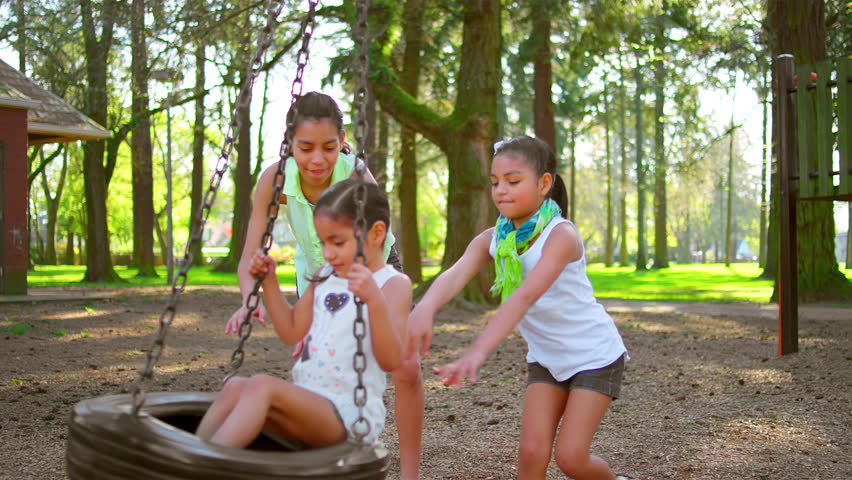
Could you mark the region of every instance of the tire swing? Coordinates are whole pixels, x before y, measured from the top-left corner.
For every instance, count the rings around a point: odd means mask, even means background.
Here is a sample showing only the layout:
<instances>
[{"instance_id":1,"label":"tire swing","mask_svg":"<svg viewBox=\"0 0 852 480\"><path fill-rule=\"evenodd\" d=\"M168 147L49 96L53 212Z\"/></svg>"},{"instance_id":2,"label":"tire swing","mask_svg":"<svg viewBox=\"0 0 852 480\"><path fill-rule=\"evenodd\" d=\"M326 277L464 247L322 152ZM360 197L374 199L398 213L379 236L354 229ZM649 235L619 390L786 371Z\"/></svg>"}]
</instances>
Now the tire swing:
<instances>
[{"instance_id":1,"label":"tire swing","mask_svg":"<svg viewBox=\"0 0 852 480\"><path fill-rule=\"evenodd\" d=\"M360 415L350 428L352 435L345 441L329 447L310 449L296 442L265 431L246 449L227 447L205 441L193 434L201 418L217 394L203 392L145 393L143 385L153 377L154 368L163 351L166 333L174 319L178 295L183 292L193 257L193 246L199 242L234 144L232 133L238 129L237 110L250 101L253 83L261 71L264 54L270 43L274 24L285 0L270 0L267 20L258 37L257 52L249 68L252 77L240 93L218 162L201 207L195 217L181 267L173 282L171 295L159 320L159 330L128 393L83 400L74 406L69 423L66 452L66 471L71 480L178 480L193 479L216 480L291 480L316 478L331 479L385 479L390 454L380 443L368 444L363 440L372 427L362 414L367 395L361 378L367 364L362 345L366 332L362 301L355 297L357 315L352 329L358 346L352 365L359 378L352 397ZM358 0L358 61L356 67L360 83L354 97L359 117L354 127L360 165L365 165L364 146L366 81L367 9L366 0ZM267 211L267 227L260 246L266 254L272 244L272 232L279 208L279 196L284 184L284 164L292 149L286 133L281 149L272 198ZM260 279L256 279L253 289L246 301L247 315L239 330L239 342L231 357L230 370L224 382L237 373L244 359L243 347L252 332L251 316L259 304ZM302 75L309 56L308 44L315 25L316 0L309 0L309 11L302 25L302 44L297 56L297 70L291 91L291 107L302 91ZM356 259L363 258L366 188L357 193L358 211L354 224L358 245ZM364 176L362 167L356 173Z\"/></svg>"}]
</instances>

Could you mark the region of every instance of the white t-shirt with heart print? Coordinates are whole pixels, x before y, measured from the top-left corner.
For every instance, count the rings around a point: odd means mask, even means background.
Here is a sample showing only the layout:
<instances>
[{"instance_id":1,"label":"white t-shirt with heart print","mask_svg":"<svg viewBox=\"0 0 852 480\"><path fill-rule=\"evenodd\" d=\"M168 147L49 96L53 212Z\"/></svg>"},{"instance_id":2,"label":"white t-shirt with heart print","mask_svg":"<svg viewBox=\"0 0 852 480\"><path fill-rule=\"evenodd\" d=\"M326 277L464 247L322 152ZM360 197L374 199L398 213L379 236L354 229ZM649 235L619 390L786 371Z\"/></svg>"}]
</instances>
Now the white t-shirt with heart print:
<instances>
[{"instance_id":1,"label":"white t-shirt with heart print","mask_svg":"<svg viewBox=\"0 0 852 480\"><path fill-rule=\"evenodd\" d=\"M354 402L353 393L357 384L357 375L353 366L353 357L358 347L353 332L353 323L357 315L352 294L348 290L348 281L332 274L328 279L317 285L314 292L313 319L300 356L292 370L294 383L326 397L334 404L341 416L347 431L351 433L352 424L358 417L358 409ZM362 310L366 323L366 334L362 344L366 360L366 367L363 376L367 402L364 408L364 416L371 426L369 434L365 437L365 441L374 442L384 427L386 411L383 401L383 394L387 383L386 374L379 366L373 354L367 310L366 305ZM389 264L372 274L380 289L391 277L401 274Z\"/></svg>"}]
</instances>

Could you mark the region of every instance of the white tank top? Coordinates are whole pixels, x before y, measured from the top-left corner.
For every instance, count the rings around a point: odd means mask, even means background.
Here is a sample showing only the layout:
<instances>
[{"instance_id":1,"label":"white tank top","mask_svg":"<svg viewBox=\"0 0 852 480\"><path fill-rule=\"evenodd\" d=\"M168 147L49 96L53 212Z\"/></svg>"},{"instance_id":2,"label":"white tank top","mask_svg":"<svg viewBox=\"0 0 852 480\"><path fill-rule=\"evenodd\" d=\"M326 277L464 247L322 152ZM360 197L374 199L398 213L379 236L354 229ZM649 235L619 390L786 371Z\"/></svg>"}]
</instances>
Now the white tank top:
<instances>
[{"instance_id":1,"label":"white tank top","mask_svg":"<svg viewBox=\"0 0 852 480\"><path fill-rule=\"evenodd\" d=\"M353 356L357 350L357 344L353 332L353 323L356 317L356 307L346 279L331 275L328 279L316 285L314 293L313 318L301 355L292 370L294 383L328 398L336 407L349 433L352 424L358 417L358 409L354 402L353 392L357 384L357 375L353 366ZM370 442L375 441L383 429L386 413L383 396L386 385L386 374L379 366L373 353L367 309L365 305L362 311L367 325L363 348L366 359L366 369L362 378L367 391L367 402L364 409L364 416L370 422L371 430L365 441ZM389 264L373 273L373 277L380 288L391 278L401 274ZM329 273L327 265L323 274Z\"/></svg>"},{"instance_id":2,"label":"white tank top","mask_svg":"<svg viewBox=\"0 0 852 480\"><path fill-rule=\"evenodd\" d=\"M559 381L567 380L578 372L605 367L619 358L626 350L614 321L594 297L593 289L585 271L586 263L583 251L580 259L567 264L556 280L527 311L518 326L519 331L528 344L527 361L540 363ZM571 222L558 216L548 224L528 250L520 255L524 280L542 258L543 248L550 234L557 225ZM488 252L494 257L496 244L493 238Z\"/></svg>"}]
</instances>

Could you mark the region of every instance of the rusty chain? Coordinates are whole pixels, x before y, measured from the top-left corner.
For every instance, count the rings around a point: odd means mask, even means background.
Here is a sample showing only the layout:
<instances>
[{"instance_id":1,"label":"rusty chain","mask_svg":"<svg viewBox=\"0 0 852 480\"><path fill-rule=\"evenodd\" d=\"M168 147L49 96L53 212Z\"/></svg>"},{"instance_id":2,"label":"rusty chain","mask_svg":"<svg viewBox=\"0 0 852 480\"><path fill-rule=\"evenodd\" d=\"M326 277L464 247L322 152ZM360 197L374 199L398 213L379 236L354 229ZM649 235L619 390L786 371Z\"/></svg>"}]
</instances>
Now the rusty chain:
<instances>
[{"instance_id":1,"label":"rusty chain","mask_svg":"<svg viewBox=\"0 0 852 480\"><path fill-rule=\"evenodd\" d=\"M247 69L247 81L240 90L232 117L225 134L223 145L207 190L202 200L202 204L194 218L190 235L184 250L184 257L179 270L173 281L171 294L164 309L159 318L159 327L152 344L146 352L146 363L137 369L137 375L129 389L132 399L132 414L137 415L144 404L145 398L144 384L153 378L154 368L159 360L165 347L165 338L176 314L178 297L184 291L188 279L187 274L194 260L194 247L201 242L205 225L210 215L220 184L226 172L235 141L234 133L239 131L240 123L238 112L250 104L253 86L263 67L265 54L271 44L276 20L285 5L284 0L269 0L266 23L261 29L258 35L256 52ZM311 0L311 9L302 26L303 34L310 25L313 30L313 15L318 0ZM304 38L302 46L304 53L300 49L299 58L304 58L301 66L302 71L307 61L307 44ZM241 348L243 341L243 329L241 325ZM301 70L296 76L301 83ZM244 336L247 338L250 331L250 326ZM274 210L277 215L277 201ZM283 172L280 184L283 185ZM271 243L271 234L267 243ZM259 281L254 290L258 290Z\"/></svg>"},{"instance_id":2,"label":"rusty chain","mask_svg":"<svg viewBox=\"0 0 852 480\"><path fill-rule=\"evenodd\" d=\"M298 113L294 111L293 115L289 116L284 138L279 149L279 159L273 183L272 197L267 207L267 220L266 229L261 236L260 249L267 255L272 246L274 225L280 209L280 195L284 187L286 159L291 155L291 137L295 128L292 122L298 117ZM222 382L226 382L237 373L245 358L244 346L251 334L253 326L251 319L260 302L259 293L263 277L256 277L253 287L245 301L246 315L238 329L239 343L232 353L228 373ZM301 34L302 42L296 58L297 62L296 72L291 89L291 99L290 108L293 109L296 101L302 94L304 71L309 59L309 44L316 26L315 19L316 8L319 0L310 0L308 13L303 21Z\"/></svg>"},{"instance_id":3,"label":"rusty chain","mask_svg":"<svg viewBox=\"0 0 852 480\"><path fill-rule=\"evenodd\" d=\"M368 0L357 0L358 15L355 30L355 35L357 43L356 72L358 79L354 100L357 117L354 127L354 134L357 145L356 170L358 177L363 180L367 162L365 150L368 123L366 114L368 57L367 52L369 37L367 18ZM358 416L350 427L356 441L363 442L365 437L371 432L371 426L363 414L367 399L367 391L363 382L363 374L366 369L367 358L363 350L363 343L366 336L367 328L363 313L364 303L359 297L355 296L356 318L353 324L353 333L358 347L353 357L353 367L357 375L357 384L353 392L353 399L358 409ZM355 191L356 213L353 227L357 242L357 247L354 261L366 264L366 259L363 249L364 242L368 228L365 211L367 196L367 188L362 182Z\"/></svg>"}]
</instances>

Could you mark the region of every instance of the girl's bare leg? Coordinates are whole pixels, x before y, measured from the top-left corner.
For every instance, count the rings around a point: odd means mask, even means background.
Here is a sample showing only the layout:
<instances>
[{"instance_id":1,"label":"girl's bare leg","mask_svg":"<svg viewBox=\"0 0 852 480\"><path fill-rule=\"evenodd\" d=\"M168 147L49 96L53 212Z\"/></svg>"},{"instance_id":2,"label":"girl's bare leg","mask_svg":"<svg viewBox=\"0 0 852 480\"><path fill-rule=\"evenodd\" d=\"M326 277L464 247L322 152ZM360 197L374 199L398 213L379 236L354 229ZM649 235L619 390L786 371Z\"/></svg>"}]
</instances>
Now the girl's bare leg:
<instances>
[{"instance_id":1,"label":"girl's bare leg","mask_svg":"<svg viewBox=\"0 0 852 480\"><path fill-rule=\"evenodd\" d=\"M519 448L518 475L518 480L541 480L545 478L550 459L559 418L563 413L568 395L564 390L553 385L542 383L532 383L527 386L523 409L521 439Z\"/></svg>"},{"instance_id":2,"label":"girl's bare leg","mask_svg":"<svg viewBox=\"0 0 852 480\"><path fill-rule=\"evenodd\" d=\"M562 472L576 480L614 480L615 476L605 461L599 457L590 455L591 443L600 423L605 415L612 400L609 396L589 390L579 389L574 389L569 394L556 444L556 462Z\"/></svg>"},{"instance_id":3,"label":"girl's bare leg","mask_svg":"<svg viewBox=\"0 0 852 480\"><path fill-rule=\"evenodd\" d=\"M222 425L236 405L245 383L249 379L240 377L234 377L227 381L222 390L208 409L204 415L195 433L203 439L209 441Z\"/></svg>"},{"instance_id":4,"label":"girl's bare leg","mask_svg":"<svg viewBox=\"0 0 852 480\"><path fill-rule=\"evenodd\" d=\"M346 438L346 431L339 419L331 403L325 397L272 376L256 375L247 380L237 402L224 422L211 438L212 442L228 446L244 447L250 444L266 426L287 437L301 441L313 447L321 447L338 443Z\"/></svg>"},{"instance_id":5,"label":"girl's bare leg","mask_svg":"<svg viewBox=\"0 0 852 480\"><path fill-rule=\"evenodd\" d=\"M421 451L421 441L425 403L423 382L419 357L415 359L407 360L397 369L392 372L392 379L394 384L395 406L395 415L398 434L400 454L400 480L418 480Z\"/></svg>"}]
</instances>

